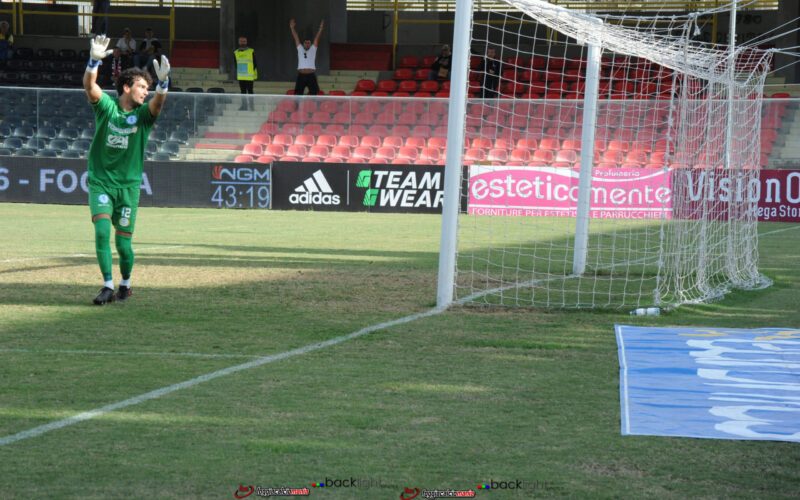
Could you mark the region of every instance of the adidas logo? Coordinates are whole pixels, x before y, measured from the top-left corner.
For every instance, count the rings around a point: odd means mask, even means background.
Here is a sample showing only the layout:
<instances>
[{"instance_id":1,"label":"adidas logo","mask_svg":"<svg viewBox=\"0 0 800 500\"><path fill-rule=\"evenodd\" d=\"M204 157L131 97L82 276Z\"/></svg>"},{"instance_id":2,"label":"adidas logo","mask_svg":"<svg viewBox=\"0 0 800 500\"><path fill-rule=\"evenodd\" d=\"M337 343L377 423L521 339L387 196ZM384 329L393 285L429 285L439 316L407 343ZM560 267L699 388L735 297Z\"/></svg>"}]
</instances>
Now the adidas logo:
<instances>
[{"instance_id":1,"label":"adidas logo","mask_svg":"<svg viewBox=\"0 0 800 500\"><path fill-rule=\"evenodd\" d=\"M334 194L333 190L323 174L321 170L317 170L299 186L295 190L289 197L289 201L293 204L313 205L339 205L341 201L339 195Z\"/></svg>"}]
</instances>

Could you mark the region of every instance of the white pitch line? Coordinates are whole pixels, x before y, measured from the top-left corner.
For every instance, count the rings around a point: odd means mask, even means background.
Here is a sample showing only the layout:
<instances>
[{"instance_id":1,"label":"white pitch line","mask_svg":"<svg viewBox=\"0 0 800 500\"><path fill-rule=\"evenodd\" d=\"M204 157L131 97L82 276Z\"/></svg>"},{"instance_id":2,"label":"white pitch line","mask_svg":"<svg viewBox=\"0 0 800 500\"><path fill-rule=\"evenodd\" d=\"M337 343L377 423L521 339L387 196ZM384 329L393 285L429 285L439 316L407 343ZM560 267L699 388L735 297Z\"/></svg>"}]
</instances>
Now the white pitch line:
<instances>
[{"instance_id":1,"label":"white pitch line","mask_svg":"<svg viewBox=\"0 0 800 500\"><path fill-rule=\"evenodd\" d=\"M769 235L786 231L793 230L800 228L800 225L796 225L794 226L788 227L786 228L769 231L764 233L760 233L759 236L762 236Z\"/></svg>"},{"instance_id":2,"label":"white pitch line","mask_svg":"<svg viewBox=\"0 0 800 500\"><path fill-rule=\"evenodd\" d=\"M151 356L174 357L189 357L212 358L260 358L264 356L260 355L232 354L212 353L173 352L119 351L83 350L34 349L9 348L0 348L0 353L21 353L44 354L69 354L110 355L133 356Z\"/></svg>"},{"instance_id":3,"label":"white pitch line","mask_svg":"<svg viewBox=\"0 0 800 500\"><path fill-rule=\"evenodd\" d=\"M12 263L33 261L58 259L82 257L93 257L96 255L94 254L77 253L79 254L57 256L39 257L8 259L0 261L0 263ZM138 248L134 248L134 252L153 250L157 250L181 248L185 245L175 245L173 246L154 247ZM117 253L113 248L111 253Z\"/></svg>"},{"instance_id":4,"label":"white pitch line","mask_svg":"<svg viewBox=\"0 0 800 500\"><path fill-rule=\"evenodd\" d=\"M249 362L223 369L182 382L168 386L124 400L66 418L0 438L0 446L13 443L100 416L106 413L134 405L169 394L176 391L189 388L214 379L288 358L304 354L354 339L372 332L413 321L438 314L444 311L446 307L437 307L422 313L407 316L394 320L366 327L358 331L321 342L276 354L259 358Z\"/></svg>"}]
</instances>

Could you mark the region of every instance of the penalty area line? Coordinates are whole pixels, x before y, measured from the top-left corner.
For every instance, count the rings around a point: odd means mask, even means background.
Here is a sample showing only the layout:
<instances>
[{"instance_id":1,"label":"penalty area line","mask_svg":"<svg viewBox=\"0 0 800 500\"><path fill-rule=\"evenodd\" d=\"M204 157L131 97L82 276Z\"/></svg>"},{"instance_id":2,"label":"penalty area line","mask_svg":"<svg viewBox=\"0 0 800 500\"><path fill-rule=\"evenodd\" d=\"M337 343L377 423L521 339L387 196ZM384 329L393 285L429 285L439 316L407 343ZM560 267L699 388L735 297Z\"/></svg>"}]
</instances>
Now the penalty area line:
<instances>
[{"instance_id":1,"label":"penalty area line","mask_svg":"<svg viewBox=\"0 0 800 500\"><path fill-rule=\"evenodd\" d=\"M0 438L0 447L91 419L113 411L121 409L164 396L173 392L193 387L205 382L277 361L305 354L363 336L373 332L435 315L445 311L446 307L436 307L425 312L412 315L366 327L352 333L276 354L262 357L252 361L216 371L189 380L164 387L127 399L56 421Z\"/></svg>"}]
</instances>

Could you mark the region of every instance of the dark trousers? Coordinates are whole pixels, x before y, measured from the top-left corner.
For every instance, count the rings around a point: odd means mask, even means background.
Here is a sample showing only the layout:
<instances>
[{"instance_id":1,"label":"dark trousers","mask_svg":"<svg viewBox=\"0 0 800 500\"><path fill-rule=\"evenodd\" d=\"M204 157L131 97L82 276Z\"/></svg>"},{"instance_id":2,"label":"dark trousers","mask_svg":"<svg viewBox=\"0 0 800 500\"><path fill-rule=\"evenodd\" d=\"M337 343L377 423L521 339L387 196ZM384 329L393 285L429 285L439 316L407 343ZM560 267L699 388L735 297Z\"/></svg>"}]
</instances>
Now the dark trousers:
<instances>
[{"instance_id":1,"label":"dark trousers","mask_svg":"<svg viewBox=\"0 0 800 500\"><path fill-rule=\"evenodd\" d=\"M303 95L306 87L308 87L309 91L309 95L318 95L320 90L318 84L315 72L306 74L297 72L298 74L294 91L296 95Z\"/></svg>"},{"instance_id":2,"label":"dark trousers","mask_svg":"<svg viewBox=\"0 0 800 500\"><path fill-rule=\"evenodd\" d=\"M254 94L254 81L250 80L239 80L240 90L242 94ZM254 111L254 99L251 97L247 98L244 98L240 107L240 110L244 110L248 108Z\"/></svg>"}]
</instances>

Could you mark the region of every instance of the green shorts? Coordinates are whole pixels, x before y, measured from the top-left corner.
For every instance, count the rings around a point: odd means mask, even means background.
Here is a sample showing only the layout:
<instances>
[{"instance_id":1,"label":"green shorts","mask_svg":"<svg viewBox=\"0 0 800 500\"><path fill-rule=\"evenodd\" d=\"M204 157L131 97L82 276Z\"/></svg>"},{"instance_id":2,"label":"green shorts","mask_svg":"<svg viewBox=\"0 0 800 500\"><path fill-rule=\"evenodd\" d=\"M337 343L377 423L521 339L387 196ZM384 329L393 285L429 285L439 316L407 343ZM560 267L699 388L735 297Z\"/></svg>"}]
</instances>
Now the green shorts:
<instances>
[{"instance_id":1,"label":"green shorts","mask_svg":"<svg viewBox=\"0 0 800 500\"><path fill-rule=\"evenodd\" d=\"M106 188L101 186L89 184L89 202L92 218L100 214L106 214L110 215L113 226L120 232L133 233L134 229L137 211L139 203L140 191L140 187L122 188Z\"/></svg>"}]
</instances>

